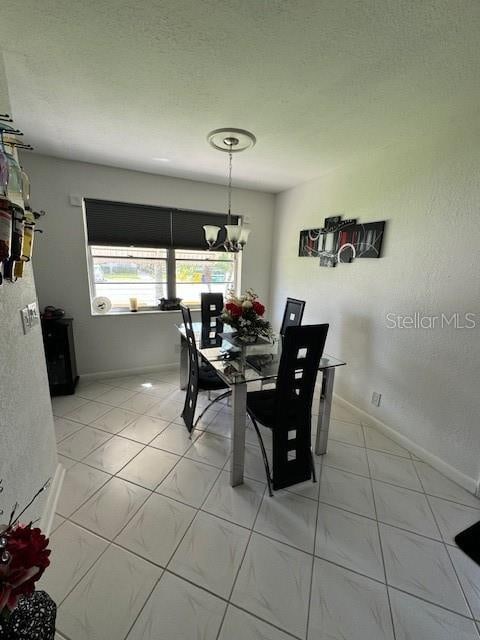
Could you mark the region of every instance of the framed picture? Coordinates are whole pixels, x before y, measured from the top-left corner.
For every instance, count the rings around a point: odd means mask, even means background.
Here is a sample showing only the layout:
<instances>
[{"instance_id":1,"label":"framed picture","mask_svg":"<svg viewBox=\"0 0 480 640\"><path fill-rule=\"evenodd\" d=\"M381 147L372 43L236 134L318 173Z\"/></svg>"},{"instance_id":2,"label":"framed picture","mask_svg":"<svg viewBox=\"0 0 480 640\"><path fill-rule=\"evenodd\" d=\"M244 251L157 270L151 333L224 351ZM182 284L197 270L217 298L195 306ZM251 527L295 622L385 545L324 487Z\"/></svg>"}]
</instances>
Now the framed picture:
<instances>
[{"instance_id":1,"label":"framed picture","mask_svg":"<svg viewBox=\"0 0 480 640\"><path fill-rule=\"evenodd\" d=\"M339 214L338 216L334 216L326 218L325 217L324 224L324 230L327 231L334 230L338 225L341 220L341 216Z\"/></svg>"},{"instance_id":2,"label":"framed picture","mask_svg":"<svg viewBox=\"0 0 480 640\"><path fill-rule=\"evenodd\" d=\"M365 223L358 223L356 219L348 219L342 220L340 216L332 216L324 219L324 228L309 229L300 231L299 246L299 257L318 257L320 261L320 266L329 267L335 267L338 262L349 263L358 258L380 258L385 228L385 221Z\"/></svg>"},{"instance_id":3,"label":"framed picture","mask_svg":"<svg viewBox=\"0 0 480 640\"><path fill-rule=\"evenodd\" d=\"M318 248L320 236L322 230L318 228L314 229L309 229L300 231L298 257L318 257Z\"/></svg>"},{"instance_id":4,"label":"framed picture","mask_svg":"<svg viewBox=\"0 0 480 640\"><path fill-rule=\"evenodd\" d=\"M350 225L339 231L338 250L340 262L350 262L355 258L380 258L385 226L385 221L367 223Z\"/></svg>"},{"instance_id":5,"label":"framed picture","mask_svg":"<svg viewBox=\"0 0 480 640\"><path fill-rule=\"evenodd\" d=\"M334 231L328 231L325 227L322 231L319 243L319 248L318 255L320 259L320 266L329 267L335 267L337 263L336 255L337 249L338 232Z\"/></svg>"},{"instance_id":6,"label":"framed picture","mask_svg":"<svg viewBox=\"0 0 480 640\"><path fill-rule=\"evenodd\" d=\"M342 229L348 228L356 224L356 219L350 219L342 220L340 215L335 217L326 218L324 222L324 227L321 231L321 236L319 240L318 255L320 259L320 266L331 267L335 267L338 261L338 255L340 233Z\"/></svg>"}]
</instances>

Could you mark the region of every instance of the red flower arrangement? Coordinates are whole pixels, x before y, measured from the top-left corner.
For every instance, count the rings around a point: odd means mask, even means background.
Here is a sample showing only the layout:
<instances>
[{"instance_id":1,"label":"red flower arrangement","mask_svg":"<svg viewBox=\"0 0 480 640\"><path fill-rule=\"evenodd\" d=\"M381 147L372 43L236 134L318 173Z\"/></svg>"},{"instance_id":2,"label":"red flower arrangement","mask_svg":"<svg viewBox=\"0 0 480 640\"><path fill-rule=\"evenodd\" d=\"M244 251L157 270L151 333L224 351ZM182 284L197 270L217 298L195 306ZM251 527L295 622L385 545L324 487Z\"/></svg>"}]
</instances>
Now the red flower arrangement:
<instances>
[{"instance_id":1,"label":"red flower arrangement","mask_svg":"<svg viewBox=\"0 0 480 640\"><path fill-rule=\"evenodd\" d=\"M265 311L265 307L263 304L256 300L254 300L252 304L253 308L253 309L257 314L259 316L263 316Z\"/></svg>"},{"instance_id":2,"label":"red flower arrangement","mask_svg":"<svg viewBox=\"0 0 480 640\"><path fill-rule=\"evenodd\" d=\"M254 341L260 336L268 338L272 335L271 327L269 322L263 318L265 311L265 306L258 300L258 296L252 289L248 289L242 296L238 297L231 292L224 307L221 318L223 322L231 326L237 330L237 335L241 340L248 341Z\"/></svg>"},{"instance_id":3,"label":"red flower arrangement","mask_svg":"<svg viewBox=\"0 0 480 640\"><path fill-rule=\"evenodd\" d=\"M234 318L239 318L242 314L242 307L234 302L230 302L225 305L225 308L230 315Z\"/></svg>"},{"instance_id":4,"label":"red flower arrangement","mask_svg":"<svg viewBox=\"0 0 480 640\"><path fill-rule=\"evenodd\" d=\"M20 596L29 595L35 591L35 584L40 578L45 570L50 564L48 544L49 540L42 533L39 528L33 528L32 523L26 524L20 524L18 519L48 485L48 481L22 511L18 516L15 515L18 505L13 508L9 524L0 528L0 616L7 617L16 607ZM0 492L4 488L0 487Z\"/></svg>"}]
</instances>

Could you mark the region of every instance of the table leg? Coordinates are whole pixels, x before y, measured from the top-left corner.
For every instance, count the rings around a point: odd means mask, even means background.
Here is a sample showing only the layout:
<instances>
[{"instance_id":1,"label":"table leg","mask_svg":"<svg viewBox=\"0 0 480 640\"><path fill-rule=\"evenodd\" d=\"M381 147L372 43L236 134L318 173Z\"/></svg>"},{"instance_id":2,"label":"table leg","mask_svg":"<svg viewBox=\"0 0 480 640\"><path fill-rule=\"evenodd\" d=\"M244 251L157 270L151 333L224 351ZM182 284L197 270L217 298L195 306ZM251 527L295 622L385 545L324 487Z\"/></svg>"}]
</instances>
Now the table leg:
<instances>
[{"instance_id":1,"label":"table leg","mask_svg":"<svg viewBox=\"0 0 480 640\"><path fill-rule=\"evenodd\" d=\"M179 381L180 389L182 390L186 389L188 384L189 368L189 362L188 343L185 337L182 334L181 338L180 349L180 377Z\"/></svg>"},{"instance_id":2,"label":"table leg","mask_svg":"<svg viewBox=\"0 0 480 640\"><path fill-rule=\"evenodd\" d=\"M236 486L243 483L244 464L245 454L246 405L247 387L245 383L232 385L233 415L232 449L230 475L230 482L231 486Z\"/></svg>"},{"instance_id":3,"label":"table leg","mask_svg":"<svg viewBox=\"0 0 480 640\"><path fill-rule=\"evenodd\" d=\"M330 424L330 417L333 394L333 390L335 371L335 367L322 370L322 386L319 407L315 448L315 454L320 455L325 454L327 450L328 437Z\"/></svg>"}]
</instances>

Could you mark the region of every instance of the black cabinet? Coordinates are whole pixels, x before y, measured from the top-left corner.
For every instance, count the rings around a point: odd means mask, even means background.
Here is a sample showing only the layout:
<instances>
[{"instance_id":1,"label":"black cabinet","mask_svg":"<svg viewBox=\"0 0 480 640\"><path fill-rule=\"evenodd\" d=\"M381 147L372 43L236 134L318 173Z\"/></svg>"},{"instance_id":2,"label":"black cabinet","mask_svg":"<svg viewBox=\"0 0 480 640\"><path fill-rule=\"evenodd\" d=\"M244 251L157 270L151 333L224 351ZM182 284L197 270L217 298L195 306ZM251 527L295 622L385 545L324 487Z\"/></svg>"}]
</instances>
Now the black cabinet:
<instances>
[{"instance_id":1,"label":"black cabinet","mask_svg":"<svg viewBox=\"0 0 480 640\"><path fill-rule=\"evenodd\" d=\"M42 329L48 376L51 396L66 395L73 394L79 378L77 372L74 344L73 331L73 318L65 318L58 319L42 319Z\"/></svg>"}]
</instances>

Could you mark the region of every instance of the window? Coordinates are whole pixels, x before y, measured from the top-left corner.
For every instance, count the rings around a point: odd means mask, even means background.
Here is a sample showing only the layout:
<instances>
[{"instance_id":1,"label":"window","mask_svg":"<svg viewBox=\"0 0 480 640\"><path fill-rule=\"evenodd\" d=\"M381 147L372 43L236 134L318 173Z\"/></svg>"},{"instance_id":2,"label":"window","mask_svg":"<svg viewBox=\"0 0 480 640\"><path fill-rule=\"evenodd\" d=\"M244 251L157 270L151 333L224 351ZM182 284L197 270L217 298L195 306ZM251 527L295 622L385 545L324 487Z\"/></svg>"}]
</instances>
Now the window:
<instances>
[{"instance_id":1,"label":"window","mask_svg":"<svg viewBox=\"0 0 480 640\"><path fill-rule=\"evenodd\" d=\"M85 198L83 204L91 298L104 296L110 299L114 311L129 310L131 298L137 298L139 309L158 309L159 298L171 299L180 298L190 306L199 306L201 292L220 292L225 295L230 288L237 288L240 259L239 254L231 254L224 251L207 251L203 225L224 226L225 215L209 212ZM222 227L218 240L218 249L223 248L226 230ZM240 222L239 216L232 216L232 224Z\"/></svg>"},{"instance_id":2,"label":"window","mask_svg":"<svg viewBox=\"0 0 480 640\"><path fill-rule=\"evenodd\" d=\"M176 296L182 299L188 306L200 304L200 292L219 292L224 294L235 285L235 263L234 254L224 252L192 251L175 250L175 274Z\"/></svg>"},{"instance_id":3,"label":"window","mask_svg":"<svg viewBox=\"0 0 480 640\"><path fill-rule=\"evenodd\" d=\"M93 271L90 275L94 296L106 296L111 300L113 308L122 309L129 309L129 298L137 297L140 306L155 307L160 297L167 297L167 250L129 247L90 246L91 260Z\"/></svg>"},{"instance_id":4,"label":"window","mask_svg":"<svg viewBox=\"0 0 480 640\"><path fill-rule=\"evenodd\" d=\"M236 286L237 255L223 252L155 248L89 245L89 262L92 297L105 296L111 300L113 309L119 311L129 309L129 298L137 298L140 309L156 309L160 298L181 298L188 306L199 306L201 292L220 292L225 295L229 289Z\"/></svg>"}]
</instances>

